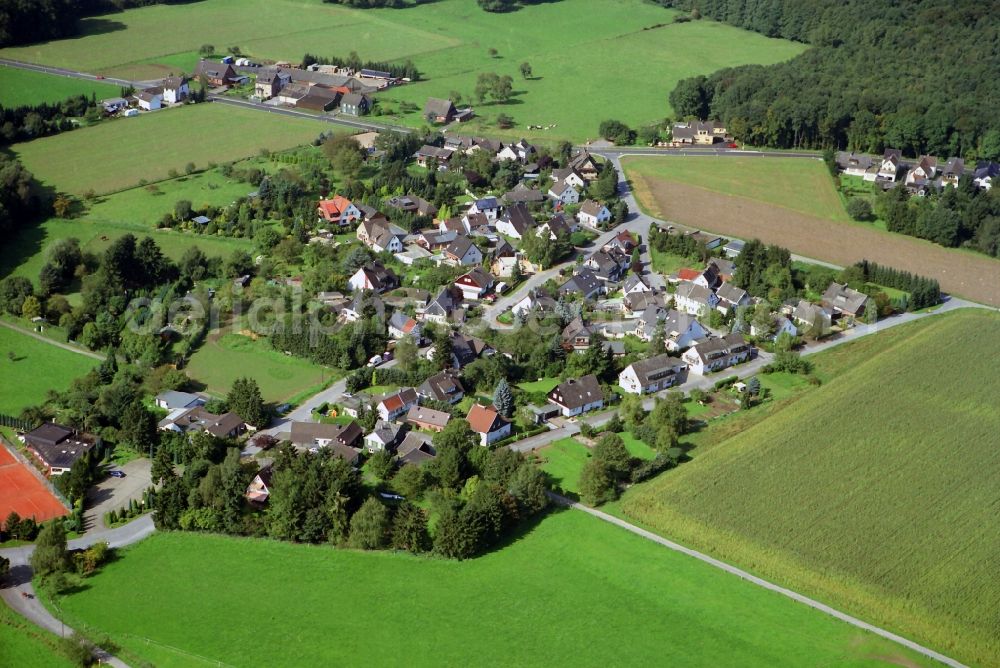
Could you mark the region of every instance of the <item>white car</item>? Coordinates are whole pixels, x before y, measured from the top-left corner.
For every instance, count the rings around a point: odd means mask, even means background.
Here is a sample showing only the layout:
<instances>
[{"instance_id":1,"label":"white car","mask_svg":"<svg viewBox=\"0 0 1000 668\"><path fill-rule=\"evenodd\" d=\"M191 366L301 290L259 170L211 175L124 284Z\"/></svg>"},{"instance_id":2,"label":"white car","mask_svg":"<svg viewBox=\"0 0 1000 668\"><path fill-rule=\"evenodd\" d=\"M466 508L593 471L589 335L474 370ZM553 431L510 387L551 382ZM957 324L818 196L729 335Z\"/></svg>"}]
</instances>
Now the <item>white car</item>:
<instances>
[{"instance_id":1,"label":"white car","mask_svg":"<svg viewBox=\"0 0 1000 668\"><path fill-rule=\"evenodd\" d=\"M367 366L370 367L376 367L382 364L383 360L381 355L375 355L368 361Z\"/></svg>"}]
</instances>

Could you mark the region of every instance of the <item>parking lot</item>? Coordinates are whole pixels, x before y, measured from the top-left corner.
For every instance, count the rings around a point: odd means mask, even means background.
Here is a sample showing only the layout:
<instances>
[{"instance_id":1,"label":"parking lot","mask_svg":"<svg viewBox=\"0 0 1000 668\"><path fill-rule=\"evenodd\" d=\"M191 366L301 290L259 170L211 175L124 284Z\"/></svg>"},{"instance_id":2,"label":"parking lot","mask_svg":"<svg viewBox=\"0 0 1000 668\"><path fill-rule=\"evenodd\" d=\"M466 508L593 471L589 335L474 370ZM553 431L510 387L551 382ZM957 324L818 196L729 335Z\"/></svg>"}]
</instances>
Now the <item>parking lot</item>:
<instances>
[{"instance_id":1,"label":"parking lot","mask_svg":"<svg viewBox=\"0 0 1000 668\"><path fill-rule=\"evenodd\" d=\"M150 486L150 472L151 464L149 459L141 458L129 462L121 466L114 466L109 470L120 470L126 474L124 478L108 477L92 487L88 494L84 519L85 531L105 528L103 516L114 509L120 509L128 504L131 499L141 500L143 491Z\"/></svg>"}]
</instances>

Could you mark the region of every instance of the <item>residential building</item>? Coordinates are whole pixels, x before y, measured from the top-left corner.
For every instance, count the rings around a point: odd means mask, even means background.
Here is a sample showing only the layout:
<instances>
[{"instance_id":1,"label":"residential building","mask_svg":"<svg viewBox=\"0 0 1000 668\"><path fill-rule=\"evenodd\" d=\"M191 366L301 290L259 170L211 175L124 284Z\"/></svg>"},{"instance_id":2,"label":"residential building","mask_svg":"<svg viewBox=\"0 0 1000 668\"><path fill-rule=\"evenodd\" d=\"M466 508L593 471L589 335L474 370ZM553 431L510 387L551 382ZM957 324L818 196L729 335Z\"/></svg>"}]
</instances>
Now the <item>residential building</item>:
<instances>
[{"instance_id":1,"label":"residential building","mask_svg":"<svg viewBox=\"0 0 1000 668\"><path fill-rule=\"evenodd\" d=\"M626 297L634 293L645 292L651 292L652 289L641 275L633 273L626 277L622 285L623 296Z\"/></svg>"},{"instance_id":2,"label":"residential building","mask_svg":"<svg viewBox=\"0 0 1000 668\"><path fill-rule=\"evenodd\" d=\"M496 228L499 233L515 239L521 240L528 231L536 226L535 220L524 203L518 202L508 207L502 216L496 221Z\"/></svg>"},{"instance_id":3,"label":"residential building","mask_svg":"<svg viewBox=\"0 0 1000 668\"><path fill-rule=\"evenodd\" d=\"M366 95L362 93L347 93L341 98L340 107L340 113L353 116L363 116L368 114L371 110L372 103L370 98Z\"/></svg>"},{"instance_id":4,"label":"residential building","mask_svg":"<svg viewBox=\"0 0 1000 668\"><path fill-rule=\"evenodd\" d=\"M469 237L462 235L458 235L444 250L444 255L446 263L456 266L468 266L481 264L483 260L483 255L481 251Z\"/></svg>"},{"instance_id":5,"label":"residential building","mask_svg":"<svg viewBox=\"0 0 1000 668\"><path fill-rule=\"evenodd\" d=\"M205 404L205 400L201 397L195 394L177 391L166 391L157 395L154 400L155 405L160 408L170 411L181 409L186 409Z\"/></svg>"},{"instance_id":6,"label":"residential building","mask_svg":"<svg viewBox=\"0 0 1000 668\"><path fill-rule=\"evenodd\" d=\"M429 435L415 431L410 431L405 437L398 447L396 452L397 458L401 466L412 465L420 465L435 458L436 454L432 444L432 439Z\"/></svg>"},{"instance_id":7,"label":"residential building","mask_svg":"<svg viewBox=\"0 0 1000 668\"><path fill-rule=\"evenodd\" d=\"M158 110L162 107L163 95L163 89L160 87L151 87L139 92L136 97L139 108L146 111Z\"/></svg>"},{"instance_id":8,"label":"residential building","mask_svg":"<svg viewBox=\"0 0 1000 668\"><path fill-rule=\"evenodd\" d=\"M561 336L563 348L568 350L579 351L585 350L590 347L593 334L592 330L584 323L581 317L577 316L564 329Z\"/></svg>"},{"instance_id":9,"label":"residential building","mask_svg":"<svg viewBox=\"0 0 1000 668\"><path fill-rule=\"evenodd\" d=\"M681 381L684 364L679 360L666 354L662 354L653 357L637 361L625 368L619 375L619 384L624 391L635 394L642 394L656 392L669 388Z\"/></svg>"},{"instance_id":10,"label":"residential building","mask_svg":"<svg viewBox=\"0 0 1000 668\"><path fill-rule=\"evenodd\" d=\"M727 258L734 259L740 254L745 246L745 242L741 240L735 239L730 241L723 247L723 251L727 257Z\"/></svg>"},{"instance_id":11,"label":"residential building","mask_svg":"<svg viewBox=\"0 0 1000 668\"><path fill-rule=\"evenodd\" d=\"M424 168L429 168L433 163L438 171L446 171L450 160L454 152L450 149L437 147L428 145L423 145L414 155L417 165Z\"/></svg>"},{"instance_id":12,"label":"residential building","mask_svg":"<svg viewBox=\"0 0 1000 668\"><path fill-rule=\"evenodd\" d=\"M219 87L232 85L241 79L231 64L227 63L222 63L201 59L195 69L193 78L199 81L203 75L210 87Z\"/></svg>"},{"instance_id":13,"label":"residential building","mask_svg":"<svg viewBox=\"0 0 1000 668\"><path fill-rule=\"evenodd\" d=\"M903 168L901 162L901 150L888 148L885 151L876 174L870 179L871 173L866 174L865 179L873 181L876 180L883 180L895 182L899 173Z\"/></svg>"},{"instance_id":14,"label":"residential building","mask_svg":"<svg viewBox=\"0 0 1000 668\"><path fill-rule=\"evenodd\" d=\"M56 476L68 472L77 461L100 444L100 439L93 435L49 421L22 435L22 439L28 450L43 466L47 475Z\"/></svg>"},{"instance_id":15,"label":"residential building","mask_svg":"<svg viewBox=\"0 0 1000 668\"><path fill-rule=\"evenodd\" d=\"M950 157L941 171L941 175L942 185L957 187L959 180L964 173L964 159L957 157Z\"/></svg>"},{"instance_id":16,"label":"residential building","mask_svg":"<svg viewBox=\"0 0 1000 668\"><path fill-rule=\"evenodd\" d=\"M459 309L462 297L461 292L455 289L454 286L445 286L438 294L424 309L420 316L421 319L441 324L445 324L449 322L452 317L453 313Z\"/></svg>"},{"instance_id":17,"label":"residential building","mask_svg":"<svg viewBox=\"0 0 1000 668\"><path fill-rule=\"evenodd\" d=\"M598 379L592 373L578 378L571 378L559 384L548 395L549 401L558 406L563 416L572 417L593 410L603 408L605 398Z\"/></svg>"},{"instance_id":18,"label":"residential building","mask_svg":"<svg viewBox=\"0 0 1000 668\"><path fill-rule=\"evenodd\" d=\"M599 175L600 167L595 158L587 150L583 150L570 157L568 166L572 168L586 180L591 181L597 179Z\"/></svg>"},{"instance_id":19,"label":"residential building","mask_svg":"<svg viewBox=\"0 0 1000 668\"><path fill-rule=\"evenodd\" d=\"M390 337L396 340L402 339L405 336L410 336L415 343L419 344L422 339L422 327L419 322L402 311L395 310L389 320L388 327L388 333Z\"/></svg>"},{"instance_id":20,"label":"residential building","mask_svg":"<svg viewBox=\"0 0 1000 668\"><path fill-rule=\"evenodd\" d=\"M688 123L675 123L672 129L672 138L674 142L683 144L710 145L717 142L724 142L728 140L725 126L717 121L696 121Z\"/></svg>"},{"instance_id":21,"label":"residential building","mask_svg":"<svg viewBox=\"0 0 1000 668\"><path fill-rule=\"evenodd\" d=\"M530 187L522 183L518 183L513 189L502 196L502 200L508 205L518 203L535 204L539 204L543 202L545 198L545 193L538 189Z\"/></svg>"},{"instance_id":22,"label":"residential building","mask_svg":"<svg viewBox=\"0 0 1000 668\"><path fill-rule=\"evenodd\" d=\"M747 343L742 335L737 333L733 333L717 338L708 338L697 342L682 355L682 359L691 372L701 375L711 372L721 370L750 359L752 352L752 347Z\"/></svg>"},{"instance_id":23,"label":"residential building","mask_svg":"<svg viewBox=\"0 0 1000 668\"><path fill-rule=\"evenodd\" d=\"M378 293L384 292L399 287L399 280L392 270L387 268L379 262L371 262L358 269L349 280L349 285L352 291L371 290Z\"/></svg>"},{"instance_id":24,"label":"residential building","mask_svg":"<svg viewBox=\"0 0 1000 668\"><path fill-rule=\"evenodd\" d=\"M182 433L203 431L219 438L234 438L246 431L247 426L241 417L231 411L221 415L211 413L201 405L197 405L187 408L179 408L170 412L167 417L161 420L157 425L160 430Z\"/></svg>"},{"instance_id":25,"label":"residential building","mask_svg":"<svg viewBox=\"0 0 1000 668\"><path fill-rule=\"evenodd\" d=\"M555 240L559 238L568 238L571 233L576 229L575 221L572 223L567 222L566 217L561 213L557 213L546 222L538 227L536 234L539 236L548 235L551 240Z\"/></svg>"},{"instance_id":26,"label":"residential building","mask_svg":"<svg viewBox=\"0 0 1000 668\"><path fill-rule=\"evenodd\" d=\"M681 281L678 285L674 294L675 307L679 310L694 315L702 315L707 314L709 310L716 308L719 302L718 296L708 288L690 281Z\"/></svg>"},{"instance_id":27,"label":"residential building","mask_svg":"<svg viewBox=\"0 0 1000 668\"><path fill-rule=\"evenodd\" d=\"M849 287L845 284L839 284L833 281L822 296L823 305L835 314L857 318L863 316L870 298L866 295Z\"/></svg>"},{"instance_id":28,"label":"residential building","mask_svg":"<svg viewBox=\"0 0 1000 668\"><path fill-rule=\"evenodd\" d=\"M436 216L438 212L438 208L430 202L416 195L404 195L390 198L385 204L386 207L398 209L402 211L428 217L432 217Z\"/></svg>"},{"instance_id":29,"label":"residential building","mask_svg":"<svg viewBox=\"0 0 1000 668\"><path fill-rule=\"evenodd\" d=\"M494 196L475 200L468 210L468 214L484 214L490 222L496 221L500 207L499 203Z\"/></svg>"},{"instance_id":30,"label":"residential building","mask_svg":"<svg viewBox=\"0 0 1000 668\"><path fill-rule=\"evenodd\" d=\"M973 173L973 182L976 187L982 190L990 190L994 182L1000 179L1000 163L988 161L979 161Z\"/></svg>"},{"instance_id":31,"label":"residential building","mask_svg":"<svg viewBox=\"0 0 1000 668\"><path fill-rule=\"evenodd\" d=\"M595 272L589 268L584 267L577 270L575 274L562 285L559 289L559 295L580 295L583 299L588 300L592 299L601 294L604 289L604 283L600 280Z\"/></svg>"},{"instance_id":32,"label":"residential building","mask_svg":"<svg viewBox=\"0 0 1000 668\"><path fill-rule=\"evenodd\" d=\"M378 420L372 432L368 434L364 437L364 447L370 454L384 450L391 450L396 447L403 438L406 432L406 428L394 422Z\"/></svg>"},{"instance_id":33,"label":"residential building","mask_svg":"<svg viewBox=\"0 0 1000 668\"><path fill-rule=\"evenodd\" d=\"M515 304L511 309L514 315L536 313L543 316L552 314L556 311L557 301L541 289L530 290L527 295Z\"/></svg>"},{"instance_id":34,"label":"residential building","mask_svg":"<svg viewBox=\"0 0 1000 668\"><path fill-rule=\"evenodd\" d=\"M481 445L485 447L510 435L512 427L511 423L505 419L492 407L483 406L478 404L473 404L466 418L472 431L479 435Z\"/></svg>"},{"instance_id":35,"label":"residential building","mask_svg":"<svg viewBox=\"0 0 1000 668\"><path fill-rule=\"evenodd\" d=\"M665 345L668 351L675 352L685 349L697 341L710 335L709 331L691 314L681 312L674 309L666 310L655 306L651 306L645 310L638 320L635 335L645 341L651 341L656 333L657 326L661 323L665 339Z\"/></svg>"},{"instance_id":36,"label":"residential building","mask_svg":"<svg viewBox=\"0 0 1000 668\"><path fill-rule=\"evenodd\" d=\"M717 307L721 312L725 313L740 306L746 306L751 304L751 298L747 292L731 283L724 282L717 288L715 293L718 299Z\"/></svg>"},{"instance_id":37,"label":"residential building","mask_svg":"<svg viewBox=\"0 0 1000 668\"><path fill-rule=\"evenodd\" d=\"M577 215L577 220L582 224L592 227L598 227L610 221L612 217L611 211L603 204L592 199L588 199L583 202Z\"/></svg>"},{"instance_id":38,"label":"residential building","mask_svg":"<svg viewBox=\"0 0 1000 668\"><path fill-rule=\"evenodd\" d=\"M587 184L586 180L572 167L552 170L551 179L555 182L563 182L579 190L585 188Z\"/></svg>"},{"instance_id":39,"label":"residential building","mask_svg":"<svg viewBox=\"0 0 1000 668\"><path fill-rule=\"evenodd\" d=\"M461 291L463 299L470 301L476 301L482 298L493 288L494 282L494 277L478 266L455 280L454 285Z\"/></svg>"},{"instance_id":40,"label":"residential building","mask_svg":"<svg viewBox=\"0 0 1000 668\"><path fill-rule=\"evenodd\" d=\"M464 388L457 372L451 369L446 369L426 379L417 389L418 397L423 400L431 400L449 404L456 404L464 398Z\"/></svg>"},{"instance_id":41,"label":"residential building","mask_svg":"<svg viewBox=\"0 0 1000 668\"><path fill-rule=\"evenodd\" d=\"M266 504L269 498L271 481L273 472L272 466L270 464L261 468L257 473L247 488L244 495L248 502L257 506L262 506Z\"/></svg>"},{"instance_id":42,"label":"residential building","mask_svg":"<svg viewBox=\"0 0 1000 668\"><path fill-rule=\"evenodd\" d=\"M908 171L905 180L906 186L923 186L931 182L937 176L937 158L933 156L921 155L918 159L917 163L913 168Z\"/></svg>"},{"instance_id":43,"label":"residential building","mask_svg":"<svg viewBox=\"0 0 1000 668\"><path fill-rule=\"evenodd\" d=\"M162 85L163 97L163 102L169 104L176 104L185 101L189 96L190 92L188 79L183 76L169 77L164 80Z\"/></svg>"},{"instance_id":44,"label":"residential building","mask_svg":"<svg viewBox=\"0 0 1000 668\"><path fill-rule=\"evenodd\" d=\"M411 407L406 415L405 421L419 429L430 431L439 432L443 430L451 418L450 413L416 405Z\"/></svg>"},{"instance_id":45,"label":"residential building","mask_svg":"<svg viewBox=\"0 0 1000 668\"><path fill-rule=\"evenodd\" d=\"M349 200L345 197L337 195L330 199L322 199L318 201L317 212L320 221L341 226L353 224L362 217L361 211Z\"/></svg>"},{"instance_id":46,"label":"residential building","mask_svg":"<svg viewBox=\"0 0 1000 668\"><path fill-rule=\"evenodd\" d=\"M254 95L261 100L267 100L277 95L283 87L291 83L291 78L289 74L275 68L263 68L258 71L255 82L254 91Z\"/></svg>"},{"instance_id":47,"label":"residential building","mask_svg":"<svg viewBox=\"0 0 1000 668\"><path fill-rule=\"evenodd\" d=\"M595 252L586 259L584 266L592 270L598 279L605 284L622 280L630 265L630 256L615 249L609 250L599 250Z\"/></svg>"},{"instance_id":48,"label":"residential building","mask_svg":"<svg viewBox=\"0 0 1000 668\"><path fill-rule=\"evenodd\" d=\"M548 195L550 198L563 205L569 205L578 203L580 194L579 190L570 184L562 181L557 181L549 188Z\"/></svg>"},{"instance_id":49,"label":"residential building","mask_svg":"<svg viewBox=\"0 0 1000 668\"><path fill-rule=\"evenodd\" d=\"M811 303L805 300L800 300L792 313L792 318L794 322L808 332L811 331L821 336L829 331L832 325L832 317L830 312L820 306Z\"/></svg>"},{"instance_id":50,"label":"residential building","mask_svg":"<svg viewBox=\"0 0 1000 668\"><path fill-rule=\"evenodd\" d=\"M454 105L450 100L435 98L428 98L424 108L424 117L431 123L440 123L444 124L449 123L455 118L456 113L456 109Z\"/></svg>"},{"instance_id":51,"label":"residential building","mask_svg":"<svg viewBox=\"0 0 1000 668\"><path fill-rule=\"evenodd\" d=\"M537 149L523 138L517 142L503 146L496 154L496 160L500 162L507 160L511 160L525 164L533 160L537 153Z\"/></svg>"},{"instance_id":52,"label":"residential building","mask_svg":"<svg viewBox=\"0 0 1000 668\"><path fill-rule=\"evenodd\" d=\"M771 341L776 341L779 336L784 333L793 337L798 336L798 330L794 323L790 319L783 315L777 315L772 319L773 327L773 333L765 338ZM750 331L750 335L760 339L762 334L755 325L751 322Z\"/></svg>"},{"instance_id":53,"label":"residential building","mask_svg":"<svg viewBox=\"0 0 1000 668\"><path fill-rule=\"evenodd\" d=\"M418 397L416 391L412 388L403 388L398 392L388 395L379 401L376 406L377 412L382 420L391 421L396 419L405 414L413 406L418 405Z\"/></svg>"},{"instance_id":54,"label":"residential building","mask_svg":"<svg viewBox=\"0 0 1000 668\"><path fill-rule=\"evenodd\" d=\"M326 447L336 444L353 449L359 446L364 434L357 422L352 421L347 425L292 421L290 429L290 442L297 447L307 449Z\"/></svg>"}]
</instances>

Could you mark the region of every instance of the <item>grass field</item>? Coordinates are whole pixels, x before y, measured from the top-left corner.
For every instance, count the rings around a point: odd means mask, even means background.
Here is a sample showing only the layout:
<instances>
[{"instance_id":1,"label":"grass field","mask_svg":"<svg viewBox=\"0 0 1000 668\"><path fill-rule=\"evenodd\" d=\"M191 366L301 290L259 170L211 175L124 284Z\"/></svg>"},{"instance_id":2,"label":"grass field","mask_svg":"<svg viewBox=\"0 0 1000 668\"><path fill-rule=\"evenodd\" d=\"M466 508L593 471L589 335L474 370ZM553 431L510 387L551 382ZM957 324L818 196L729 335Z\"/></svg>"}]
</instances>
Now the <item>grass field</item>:
<instances>
[{"instance_id":1,"label":"grass field","mask_svg":"<svg viewBox=\"0 0 1000 668\"><path fill-rule=\"evenodd\" d=\"M43 184L60 191L79 194L91 189L98 193L114 192L137 185L141 180L154 181L166 179L171 168L182 173L189 162L203 169L211 162L220 163L254 155L261 149L280 150L306 143L318 135L323 127L311 121L277 116L256 111L207 103L145 114L135 118L121 119L74 131L13 145L11 149ZM81 168L84 163L90 168Z\"/></svg>"},{"instance_id":2,"label":"grass field","mask_svg":"<svg viewBox=\"0 0 1000 668\"><path fill-rule=\"evenodd\" d=\"M72 380L86 373L99 363L95 359L56 347L0 325L0 413L17 416L25 408L42 403L48 390L62 390L68 388ZM10 360L9 353L14 353L14 360Z\"/></svg>"},{"instance_id":3,"label":"grass field","mask_svg":"<svg viewBox=\"0 0 1000 668\"><path fill-rule=\"evenodd\" d=\"M539 380L518 383L517 387L527 392L536 393L548 393L561 382L559 378L549 377L538 379Z\"/></svg>"},{"instance_id":4,"label":"grass field","mask_svg":"<svg viewBox=\"0 0 1000 668\"><path fill-rule=\"evenodd\" d=\"M96 95L98 99L116 97L121 93L118 86L99 82L83 80L8 67L0 66L0 105L9 108L25 105L60 102L71 96L82 94L87 96Z\"/></svg>"},{"instance_id":5,"label":"grass field","mask_svg":"<svg viewBox=\"0 0 1000 668\"><path fill-rule=\"evenodd\" d=\"M750 199L785 208L819 218L840 221L850 221L824 162L820 160L808 160L796 158L771 158L763 159L751 157L717 159L710 157L657 156L653 157L629 157L625 162L630 172L639 173L643 178L666 180L709 189L716 192Z\"/></svg>"},{"instance_id":6,"label":"grass field","mask_svg":"<svg viewBox=\"0 0 1000 668\"><path fill-rule=\"evenodd\" d=\"M845 266L864 259L937 279L944 291L986 304L1000 306L1000 261L962 249L949 249L918 238L885 232L872 224L849 221L831 179L819 161L792 158L672 157L625 159L624 166L641 207L649 214L694 228L745 239L758 238L767 243L778 244L798 254Z\"/></svg>"},{"instance_id":7,"label":"grass field","mask_svg":"<svg viewBox=\"0 0 1000 668\"><path fill-rule=\"evenodd\" d=\"M279 403L287 401L334 378L333 373L298 357L288 356L273 350L266 339L253 340L240 334L228 333L219 337L217 333L209 336L205 343L191 358L186 370L190 377L207 385L209 391L221 396L228 392L233 381L242 376L249 376L257 381L265 401Z\"/></svg>"},{"instance_id":8,"label":"grass field","mask_svg":"<svg viewBox=\"0 0 1000 668\"><path fill-rule=\"evenodd\" d=\"M0 665L13 667L18 666L30 666L34 668L69 668L74 665L56 649L57 638L28 622L11 610L4 602L0 601Z\"/></svg>"},{"instance_id":9,"label":"grass field","mask_svg":"<svg viewBox=\"0 0 1000 668\"><path fill-rule=\"evenodd\" d=\"M1000 495L1000 451L996 448L1000 419L995 400L1000 388L1000 316L983 311L959 311L868 338L863 347L843 346L831 362L842 369L820 388L807 393L761 422L739 431L678 469L630 492L621 505L627 515L670 536L908 635L966 661L992 666L1000 662L1000 642L996 622L1000 591L993 575L994 556L1000 548L1000 534L993 530Z\"/></svg>"},{"instance_id":10,"label":"grass field","mask_svg":"<svg viewBox=\"0 0 1000 668\"><path fill-rule=\"evenodd\" d=\"M774 594L576 511L552 514L508 547L471 561L454 562L387 553L363 553L217 536L177 533L156 534L134 547L87 582L87 587L60 602L69 622L94 626L135 654L162 668L208 665L354 665L409 666L484 665L548 666L669 665L716 666L888 665L894 661L928 665L904 650Z\"/></svg>"},{"instance_id":11,"label":"grass field","mask_svg":"<svg viewBox=\"0 0 1000 668\"><path fill-rule=\"evenodd\" d=\"M678 79L710 73L722 67L754 63L766 64L788 60L806 47L706 20L671 24L676 13L639 0L567 0L529 5L514 13L490 14L468 0L441 0L402 10L382 9L355 10L314 0L210 0L178 6L163 5L81 20L85 37L0 50L0 56L132 78L153 78L195 67L199 46L208 43L220 50L235 44L254 58L300 61L304 53L345 56L355 50L363 60L413 60L426 80L382 94L385 106L396 110L401 100L423 107L428 96L447 97L455 90L471 100L477 73L493 71L514 77L514 101L504 105L478 105L470 131L479 131L483 120L495 133L494 120L500 112L513 116L518 126L508 133L540 138L581 140L595 136L600 120L612 116L634 125L657 121L671 113L665 98ZM532 64L534 79L524 80L518 70L523 61ZM418 111L401 119L412 126L424 123ZM547 131L527 131L527 124L556 126ZM495 59L487 52L493 47L499 52ZM582 85L587 95L577 95Z\"/></svg>"},{"instance_id":12,"label":"grass field","mask_svg":"<svg viewBox=\"0 0 1000 668\"><path fill-rule=\"evenodd\" d=\"M538 451L540 466L549 475L556 486L569 493L576 494L579 490L579 480L581 471L591 455L590 449L575 438L566 438L554 442ZM620 434L629 453L634 457L647 460L655 458L656 452L651 447L635 438L628 431Z\"/></svg>"}]
</instances>

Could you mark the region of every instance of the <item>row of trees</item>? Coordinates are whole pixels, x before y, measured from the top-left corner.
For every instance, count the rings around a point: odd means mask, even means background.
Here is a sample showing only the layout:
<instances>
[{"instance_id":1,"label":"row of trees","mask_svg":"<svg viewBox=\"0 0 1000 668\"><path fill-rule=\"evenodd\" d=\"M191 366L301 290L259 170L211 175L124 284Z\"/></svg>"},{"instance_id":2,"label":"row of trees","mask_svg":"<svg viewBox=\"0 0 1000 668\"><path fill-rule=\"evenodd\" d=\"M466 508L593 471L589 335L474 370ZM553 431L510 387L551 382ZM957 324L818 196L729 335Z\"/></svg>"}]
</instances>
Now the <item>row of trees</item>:
<instances>
[{"instance_id":1,"label":"row of trees","mask_svg":"<svg viewBox=\"0 0 1000 668\"><path fill-rule=\"evenodd\" d=\"M420 74L411 60L407 59L403 64L383 61L362 61L358 53L352 50L347 57L330 56L326 57L307 53L303 57L301 65L305 68L315 64L350 68L355 71L366 69L387 72L398 78L407 78L414 82L419 80Z\"/></svg>"},{"instance_id":2,"label":"row of trees","mask_svg":"<svg viewBox=\"0 0 1000 668\"><path fill-rule=\"evenodd\" d=\"M908 272L876 264L867 260L863 260L855 265L859 270L864 281L899 290L909 293L908 307L912 310L917 310L939 304L941 300L940 286L937 280L915 275Z\"/></svg>"},{"instance_id":3,"label":"row of trees","mask_svg":"<svg viewBox=\"0 0 1000 668\"><path fill-rule=\"evenodd\" d=\"M750 144L784 147L822 148L827 147L876 153L891 145L911 156L925 154L990 159L1000 158L1000 121L992 111L1000 102L1000 92L994 82L1000 54L987 50L971 61L964 57L967 43L995 43L1000 33L992 8L974 0L958 0L944 8L932 0L915 0L903 10L893 1L827 0L746 2L742 0L659 0L664 5L690 11L695 4L704 15L772 37L782 37L812 44L812 48L788 61L768 66L752 65L720 70L708 77L700 76L681 80L670 94L670 104L680 117L719 118L736 137ZM873 56L892 53L891 59Z\"/></svg>"}]
</instances>

